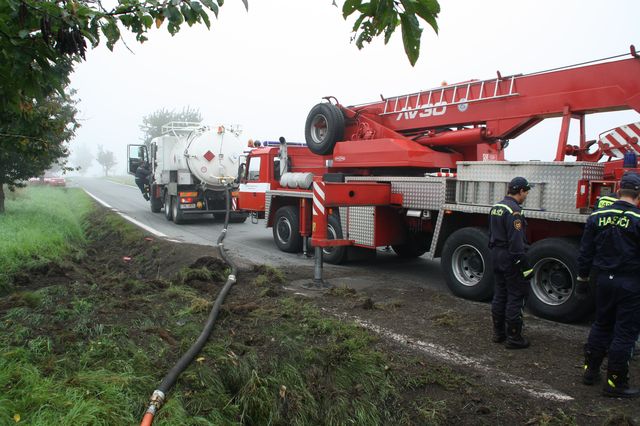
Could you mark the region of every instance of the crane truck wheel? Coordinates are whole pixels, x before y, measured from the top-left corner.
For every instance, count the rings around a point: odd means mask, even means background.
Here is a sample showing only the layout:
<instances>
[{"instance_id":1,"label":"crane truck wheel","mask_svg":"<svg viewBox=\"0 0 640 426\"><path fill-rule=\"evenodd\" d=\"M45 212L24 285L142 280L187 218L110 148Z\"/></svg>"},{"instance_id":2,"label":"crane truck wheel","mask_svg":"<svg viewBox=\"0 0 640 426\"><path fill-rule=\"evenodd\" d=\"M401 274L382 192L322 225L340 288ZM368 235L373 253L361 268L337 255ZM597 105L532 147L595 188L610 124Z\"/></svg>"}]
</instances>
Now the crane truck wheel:
<instances>
[{"instance_id":1,"label":"crane truck wheel","mask_svg":"<svg viewBox=\"0 0 640 426\"><path fill-rule=\"evenodd\" d=\"M298 253L302 247L302 238L299 232L299 223L298 210L296 206L284 206L279 208L276 212L273 224L273 235L276 246L282 251L290 253Z\"/></svg>"},{"instance_id":2,"label":"crane truck wheel","mask_svg":"<svg viewBox=\"0 0 640 426\"><path fill-rule=\"evenodd\" d=\"M594 309L595 302L593 287L587 300L577 298L574 292L578 269L577 256L579 249L579 240L570 238L547 238L534 243L527 254L528 259L534 270L531 282L531 287L527 304L531 312L540 317L560 322L573 322L581 319Z\"/></svg>"},{"instance_id":3,"label":"crane truck wheel","mask_svg":"<svg viewBox=\"0 0 640 426\"><path fill-rule=\"evenodd\" d=\"M165 218L169 221L173 220L172 219L172 198L168 191L164 193L164 210Z\"/></svg>"},{"instance_id":4,"label":"crane truck wheel","mask_svg":"<svg viewBox=\"0 0 640 426\"><path fill-rule=\"evenodd\" d=\"M341 264L346 260L347 254L347 246L337 246L333 247L323 247L323 262L331 264ZM339 217L333 215L329 215L328 218L327 234L329 239L342 239L343 237L342 229ZM313 249L313 246L309 240L308 248Z\"/></svg>"},{"instance_id":5,"label":"crane truck wheel","mask_svg":"<svg viewBox=\"0 0 640 426\"><path fill-rule=\"evenodd\" d=\"M428 251L431 245L432 235L425 233L411 233L407 235L407 240L404 244L398 245L392 245L392 248L397 255L403 258L416 258L421 256Z\"/></svg>"},{"instance_id":6,"label":"crane truck wheel","mask_svg":"<svg viewBox=\"0 0 640 426\"><path fill-rule=\"evenodd\" d=\"M331 154L337 142L342 140L344 136L345 122L343 112L336 106L329 103L321 103L314 106L309 113L305 125L305 138L308 148L314 153L320 155Z\"/></svg>"},{"instance_id":7,"label":"crane truck wheel","mask_svg":"<svg viewBox=\"0 0 640 426\"><path fill-rule=\"evenodd\" d=\"M487 230L483 228L473 227L458 229L449 236L444 244L441 258L441 262L447 286L457 296L467 299L481 301L491 299L493 292L494 276L490 250L488 246L489 239Z\"/></svg>"},{"instance_id":8,"label":"crane truck wheel","mask_svg":"<svg viewBox=\"0 0 640 426\"><path fill-rule=\"evenodd\" d=\"M171 205L172 219L175 224L180 224L184 223L184 213L179 207L179 201L178 197L171 197Z\"/></svg>"},{"instance_id":9,"label":"crane truck wheel","mask_svg":"<svg viewBox=\"0 0 640 426\"><path fill-rule=\"evenodd\" d=\"M150 207L152 212L154 213L158 213L161 211L162 205L162 200L160 197L156 197L155 195L157 190L157 186L156 184L152 184L150 190Z\"/></svg>"}]
</instances>

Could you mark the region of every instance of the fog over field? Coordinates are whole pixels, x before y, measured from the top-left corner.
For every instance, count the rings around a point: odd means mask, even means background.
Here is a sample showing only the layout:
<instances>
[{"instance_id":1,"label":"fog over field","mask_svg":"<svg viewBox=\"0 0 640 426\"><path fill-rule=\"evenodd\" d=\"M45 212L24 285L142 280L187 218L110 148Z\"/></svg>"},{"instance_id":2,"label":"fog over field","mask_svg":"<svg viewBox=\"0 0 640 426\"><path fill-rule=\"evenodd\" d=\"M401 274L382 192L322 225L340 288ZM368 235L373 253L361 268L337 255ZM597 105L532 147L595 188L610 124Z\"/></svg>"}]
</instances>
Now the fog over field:
<instances>
[{"instance_id":1,"label":"fog over field","mask_svg":"<svg viewBox=\"0 0 640 426\"><path fill-rule=\"evenodd\" d=\"M87 53L87 61L77 66L72 78L72 87L78 91L81 127L71 147L72 151L85 144L94 154L100 144L117 155L118 163L112 173L125 174L125 145L140 142L142 117L160 108L179 110L187 106L199 109L206 125L239 124L244 128L243 139L275 140L281 135L292 141L304 141L304 124L308 111L325 96L332 95L345 105L376 101L380 95L391 96L467 80L493 78L498 70L504 75L534 72L628 52L629 44L636 43L640 50L639 1L615 0L605 3L593 0L535 1L492 0L480 2L473 0L441 0L440 31L438 36L428 27L423 32L420 58L415 67L411 67L404 53L399 28L386 47L380 39L360 52L350 40L353 20L345 22L330 0L250 0L248 14L240 0L227 0L209 32L203 25L190 28L186 25L172 38L164 27L151 31L148 41L141 45L128 35L111 53L104 45ZM509 160L553 160L561 120L554 119L542 123L510 144L506 154ZM587 117L587 139L595 139L602 131L638 120L636 112L621 112ZM94 161L90 174L102 173ZM569 136L577 140L577 125Z\"/></svg>"}]
</instances>

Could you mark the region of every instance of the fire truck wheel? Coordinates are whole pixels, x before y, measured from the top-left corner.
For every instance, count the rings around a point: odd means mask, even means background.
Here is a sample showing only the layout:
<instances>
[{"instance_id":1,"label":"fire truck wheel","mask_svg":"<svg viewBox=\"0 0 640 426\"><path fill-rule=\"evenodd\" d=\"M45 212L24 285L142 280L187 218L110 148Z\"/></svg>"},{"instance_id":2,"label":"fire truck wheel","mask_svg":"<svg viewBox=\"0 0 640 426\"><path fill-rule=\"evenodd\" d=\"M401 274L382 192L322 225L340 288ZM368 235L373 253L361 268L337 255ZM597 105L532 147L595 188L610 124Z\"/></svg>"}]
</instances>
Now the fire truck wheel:
<instances>
[{"instance_id":1,"label":"fire truck wheel","mask_svg":"<svg viewBox=\"0 0 640 426\"><path fill-rule=\"evenodd\" d=\"M162 205L162 199L159 197L155 197L155 195L157 190L157 186L156 184L152 184L150 190L150 207L152 212L154 213L158 213L161 211Z\"/></svg>"},{"instance_id":2,"label":"fire truck wheel","mask_svg":"<svg viewBox=\"0 0 640 426\"><path fill-rule=\"evenodd\" d=\"M167 192L165 192L164 197L164 210L165 218L169 221L173 220L172 219L172 207L171 209L172 203L172 199L171 195Z\"/></svg>"},{"instance_id":3,"label":"fire truck wheel","mask_svg":"<svg viewBox=\"0 0 640 426\"><path fill-rule=\"evenodd\" d=\"M531 281L531 288L527 304L532 313L540 317L561 322L573 322L581 319L594 310L594 296L593 285L588 300L579 299L574 292L577 275L577 254L579 250L579 240L570 238L549 238L533 243L527 255L528 259L534 270L533 277Z\"/></svg>"},{"instance_id":4,"label":"fire truck wheel","mask_svg":"<svg viewBox=\"0 0 640 426\"><path fill-rule=\"evenodd\" d=\"M297 207L293 206L284 206L279 208L276 212L273 224L273 236L277 247L282 251L290 253L298 253L302 247L302 238L299 232L299 220Z\"/></svg>"},{"instance_id":5,"label":"fire truck wheel","mask_svg":"<svg viewBox=\"0 0 640 426\"><path fill-rule=\"evenodd\" d=\"M441 257L441 265L443 269L446 283L454 295L467 299L481 301L490 299L493 293L494 277L490 250L488 246L488 233L485 228L469 227L457 230L448 237L444 245Z\"/></svg>"},{"instance_id":6,"label":"fire truck wheel","mask_svg":"<svg viewBox=\"0 0 640 426\"><path fill-rule=\"evenodd\" d=\"M229 219L229 223L239 224L241 223L245 223L247 219L248 216L247 215L243 215L235 214L237 215L232 214Z\"/></svg>"},{"instance_id":7,"label":"fire truck wheel","mask_svg":"<svg viewBox=\"0 0 640 426\"><path fill-rule=\"evenodd\" d=\"M332 264L342 264L346 257L347 249L345 246L337 246L335 247L327 247L323 248L323 261ZM339 218L331 214L328 218L328 239L342 239L343 235Z\"/></svg>"},{"instance_id":8,"label":"fire truck wheel","mask_svg":"<svg viewBox=\"0 0 640 426\"><path fill-rule=\"evenodd\" d=\"M432 235L425 233L409 233L406 244L398 245L393 245L392 248L397 255L403 258L416 258L421 256L428 251L431 245Z\"/></svg>"},{"instance_id":9,"label":"fire truck wheel","mask_svg":"<svg viewBox=\"0 0 640 426\"><path fill-rule=\"evenodd\" d=\"M170 197L172 198L171 209L172 215L172 219L175 224L180 224L184 223L184 215L183 211L179 208L179 202L178 197Z\"/></svg>"},{"instance_id":10,"label":"fire truck wheel","mask_svg":"<svg viewBox=\"0 0 640 426\"><path fill-rule=\"evenodd\" d=\"M248 216L244 213L240 213L232 212L231 211L229 219L229 223L233 223L237 224L246 222ZM219 214L214 214L214 222L223 223L224 223L225 219L225 214L223 213L217 213Z\"/></svg>"},{"instance_id":11,"label":"fire truck wheel","mask_svg":"<svg viewBox=\"0 0 640 426\"><path fill-rule=\"evenodd\" d=\"M336 106L329 103L321 103L314 106L309 113L305 125L305 138L308 148L314 153L320 155L332 154L335 144L343 139L344 135L345 122L343 112Z\"/></svg>"}]
</instances>

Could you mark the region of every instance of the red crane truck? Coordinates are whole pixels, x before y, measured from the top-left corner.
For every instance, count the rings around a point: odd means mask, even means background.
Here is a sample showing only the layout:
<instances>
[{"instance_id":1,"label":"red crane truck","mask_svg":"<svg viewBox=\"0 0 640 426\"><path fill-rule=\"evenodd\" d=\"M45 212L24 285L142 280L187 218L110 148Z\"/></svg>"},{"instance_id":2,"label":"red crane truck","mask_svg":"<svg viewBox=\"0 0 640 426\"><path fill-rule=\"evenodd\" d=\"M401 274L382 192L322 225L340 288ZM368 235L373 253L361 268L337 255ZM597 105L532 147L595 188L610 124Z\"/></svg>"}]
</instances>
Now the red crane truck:
<instances>
[{"instance_id":1,"label":"red crane truck","mask_svg":"<svg viewBox=\"0 0 640 426\"><path fill-rule=\"evenodd\" d=\"M597 140L586 140L585 116L594 113L630 109L640 112L640 58L633 46L626 55L526 75L498 76L487 80L473 80L354 106L344 106L331 96L311 109L305 124L306 147L260 147L248 153L236 195L238 208L265 219L280 250L290 253L304 249L308 237L315 247L322 247L321 258L333 264L344 261L351 246L374 249L389 246L401 257L439 258L447 285L455 295L474 300L489 300L493 290L493 271L488 242L488 214L491 206L505 195L507 183L515 176L524 176L535 185L523 207L528 223L529 259L535 270L528 305L535 315L564 322L578 320L593 309L593 301L578 300L573 292L577 271L577 253L582 230L598 196L614 192L621 174L630 168L637 171L637 162L623 166L622 156L626 153L640 153L640 122L602 133ZM555 161L505 162L504 151L510 141L549 117L562 117ZM570 121L576 120L580 129L577 145L568 143Z\"/></svg>"}]
</instances>

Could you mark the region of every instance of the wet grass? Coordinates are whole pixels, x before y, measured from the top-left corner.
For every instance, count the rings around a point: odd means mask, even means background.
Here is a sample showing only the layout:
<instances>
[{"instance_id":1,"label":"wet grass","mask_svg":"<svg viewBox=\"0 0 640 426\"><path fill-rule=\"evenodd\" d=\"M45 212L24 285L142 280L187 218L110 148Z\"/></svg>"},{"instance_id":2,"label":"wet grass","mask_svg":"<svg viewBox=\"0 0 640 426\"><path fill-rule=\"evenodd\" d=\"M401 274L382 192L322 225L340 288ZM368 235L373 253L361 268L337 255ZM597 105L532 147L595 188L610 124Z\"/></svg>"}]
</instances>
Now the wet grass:
<instances>
[{"instance_id":1,"label":"wet grass","mask_svg":"<svg viewBox=\"0 0 640 426\"><path fill-rule=\"evenodd\" d=\"M15 274L53 261L58 261L75 251L80 251L85 239L83 228L83 219L92 207L92 203L83 191L76 189L42 187L29 187L7 197L4 214L0 214L0 295L10 290L11 282Z\"/></svg>"}]
</instances>

